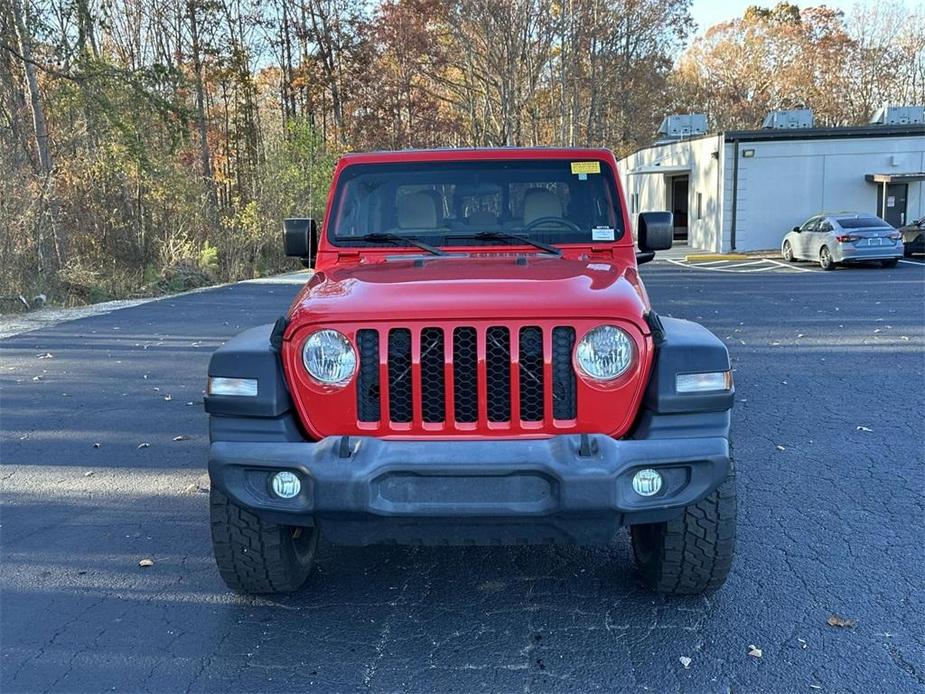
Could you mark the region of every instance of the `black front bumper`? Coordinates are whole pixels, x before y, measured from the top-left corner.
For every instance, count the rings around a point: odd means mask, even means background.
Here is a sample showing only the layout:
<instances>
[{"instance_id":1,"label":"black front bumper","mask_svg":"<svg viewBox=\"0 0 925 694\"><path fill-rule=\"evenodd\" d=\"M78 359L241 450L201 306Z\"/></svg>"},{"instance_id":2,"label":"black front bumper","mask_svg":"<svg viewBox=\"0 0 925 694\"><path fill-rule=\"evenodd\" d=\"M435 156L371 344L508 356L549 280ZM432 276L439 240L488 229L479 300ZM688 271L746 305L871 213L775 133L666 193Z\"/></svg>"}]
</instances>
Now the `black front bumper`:
<instances>
[{"instance_id":1,"label":"black front bumper","mask_svg":"<svg viewBox=\"0 0 925 694\"><path fill-rule=\"evenodd\" d=\"M405 543L441 544L604 543L611 541L621 525L668 520L713 491L727 476L730 463L728 440L725 436L616 440L604 435L563 435L540 440L412 441L332 437L317 442L215 441L210 448L209 471L213 485L240 505L250 508L267 521L291 525L318 525L327 538L340 544ZM645 498L632 491L631 477L642 468L658 469L664 477L663 489L655 496ZM270 475L284 469L298 474L302 490L294 499L284 500L271 494Z\"/></svg>"}]
</instances>

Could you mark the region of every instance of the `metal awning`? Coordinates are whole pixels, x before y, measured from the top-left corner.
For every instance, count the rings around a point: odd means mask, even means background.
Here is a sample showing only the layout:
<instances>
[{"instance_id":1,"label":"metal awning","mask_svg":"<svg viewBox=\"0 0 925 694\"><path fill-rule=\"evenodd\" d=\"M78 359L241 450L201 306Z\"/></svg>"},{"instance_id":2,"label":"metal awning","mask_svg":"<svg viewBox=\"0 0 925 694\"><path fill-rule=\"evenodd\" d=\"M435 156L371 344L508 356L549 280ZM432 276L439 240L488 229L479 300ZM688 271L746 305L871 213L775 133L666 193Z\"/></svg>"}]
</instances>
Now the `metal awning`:
<instances>
[{"instance_id":1,"label":"metal awning","mask_svg":"<svg viewBox=\"0 0 925 694\"><path fill-rule=\"evenodd\" d=\"M684 165L653 165L640 167L627 171L627 175L663 174L684 173L691 173L691 167L688 163Z\"/></svg>"},{"instance_id":2,"label":"metal awning","mask_svg":"<svg viewBox=\"0 0 925 694\"><path fill-rule=\"evenodd\" d=\"M865 180L869 182L881 184L908 183L921 181L925 181L925 172L914 172L910 173L875 173L865 175Z\"/></svg>"}]
</instances>

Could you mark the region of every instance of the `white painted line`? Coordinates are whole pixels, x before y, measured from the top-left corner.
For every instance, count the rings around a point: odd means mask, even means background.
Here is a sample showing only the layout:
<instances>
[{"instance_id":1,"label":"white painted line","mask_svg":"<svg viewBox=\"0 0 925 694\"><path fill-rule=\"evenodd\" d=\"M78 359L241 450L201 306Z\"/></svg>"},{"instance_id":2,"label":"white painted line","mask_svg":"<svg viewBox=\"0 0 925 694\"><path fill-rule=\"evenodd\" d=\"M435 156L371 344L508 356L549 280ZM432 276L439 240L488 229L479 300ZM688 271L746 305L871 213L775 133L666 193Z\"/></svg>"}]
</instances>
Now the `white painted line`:
<instances>
[{"instance_id":1,"label":"white painted line","mask_svg":"<svg viewBox=\"0 0 925 694\"><path fill-rule=\"evenodd\" d=\"M791 270L809 272L813 272L813 270L790 263L786 263L772 259L767 259L768 261L786 269Z\"/></svg>"},{"instance_id":2,"label":"white painted line","mask_svg":"<svg viewBox=\"0 0 925 694\"><path fill-rule=\"evenodd\" d=\"M668 262L689 269L700 269L704 271L739 274L763 271L763 269L733 269L733 267L743 267L743 265L719 268L717 267L703 267L699 264L691 264L670 259L664 259ZM764 269L778 269L775 265ZM744 265L752 265L755 263L747 263ZM761 263L766 262L762 260L757 262Z\"/></svg>"},{"instance_id":3,"label":"white painted line","mask_svg":"<svg viewBox=\"0 0 925 694\"><path fill-rule=\"evenodd\" d=\"M766 262L763 260L756 260L758 261L753 261L726 266L730 270L738 268L751 266L764 264Z\"/></svg>"},{"instance_id":4,"label":"white painted line","mask_svg":"<svg viewBox=\"0 0 925 694\"><path fill-rule=\"evenodd\" d=\"M698 267L703 266L719 265L726 264L732 261L726 260L716 260L718 261L696 262L690 261L686 261L689 265Z\"/></svg>"},{"instance_id":5,"label":"white painted line","mask_svg":"<svg viewBox=\"0 0 925 694\"><path fill-rule=\"evenodd\" d=\"M738 272L745 273L754 273L767 271L772 270L780 270L781 268L775 265L766 265L766 266L758 268L742 270Z\"/></svg>"},{"instance_id":6,"label":"white painted line","mask_svg":"<svg viewBox=\"0 0 925 694\"><path fill-rule=\"evenodd\" d=\"M921 266L925 265L925 262L915 261L917 260L911 260L899 259L899 261L898 262L906 264L910 264L914 265Z\"/></svg>"}]
</instances>

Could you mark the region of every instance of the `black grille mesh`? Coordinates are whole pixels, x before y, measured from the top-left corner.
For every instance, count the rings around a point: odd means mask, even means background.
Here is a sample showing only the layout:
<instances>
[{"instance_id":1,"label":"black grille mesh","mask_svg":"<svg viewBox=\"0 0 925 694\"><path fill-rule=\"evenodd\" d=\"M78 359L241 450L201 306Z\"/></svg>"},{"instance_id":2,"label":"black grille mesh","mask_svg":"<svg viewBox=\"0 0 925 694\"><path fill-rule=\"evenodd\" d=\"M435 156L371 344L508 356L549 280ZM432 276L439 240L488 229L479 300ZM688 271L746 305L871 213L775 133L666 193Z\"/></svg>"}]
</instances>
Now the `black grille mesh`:
<instances>
[{"instance_id":1,"label":"black grille mesh","mask_svg":"<svg viewBox=\"0 0 925 694\"><path fill-rule=\"evenodd\" d=\"M476 328L468 327L455 328L453 335L453 358L454 398L455 420L461 423L473 423L477 421L478 413L477 356Z\"/></svg>"},{"instance_id":2,"label":"black grille mesh","mask_svg":"<svg viewBox=\"0 0 925 694\"><path fill-rule=\"evenodd\" d=\"M495 423L511 422L512 396L519 398L521 420L528 422L542 422L546 415L544 402L545 388L543 330L537 326L525 326L513 337L508 327L491 325L485 332L486 405L488 421ZM425 327L420 332L420 394L421 417L425 423L433 424L446 422L447 384L445 378L446 350L453 350L453 398L456 423L475 423L479 421L479 365L477 353L477 328L460 326L452 331L452 339L439 327ZM418 384L412 383L412 334L408 328L393 328L388 333L388 419L397 423L413 422L413 389ZM557 420L577 420L577 379L571 362L577 333L573 327L559 326L552 329L551 339L552 345L552 415ZM357 378L357 419L362 422L379 422L383 418L379 366L380 353L379 332L373 329L359 329L355 336L360 361ZM519 340L520 364L518 393L511 393L511 339Z\"/></svg>"},{"instance_id":3,"label":"black grille mesh","mask_svg":"<svg viewBox=\"0 0 925 694\"><path fill-rule=\"evenodd\" d=\"M572 352L575 342L575 328L559 326L553 329L552 340L553 404L554 418L560 420L568 420L577 418L577 406L576 377L572 363Z\"/></svg>"},{"instance_id":4,"label":"black grille mesh","mask_svg":"<svg viewBox=\"0 0 925 694\"><path fill-rule=\"evenodd\" d=\"M520 397L521 419L525 421L542 421L544 417L544 383L542 330L538 326L521 327L519 339L520 361Z\"/></svg>"},{"instance_id":5,"label":"black grille mesh","mask_svg":"<svg viewBox=\"0 0 925 694\"><path fill-rule=\"evenodd\" d=\"M379 336L377 330L365 329L360 329L356 336L359 353L360 364L357 379L357 402L358 420L365 422L376 422L380 420L379 346Z\"/></svg>"},{"instance_id":6,"label":"black grille mesh","mask_svg":"<svg viewBox=\"0 0 925 694\"><path fill-rule=\"evenodd\" d=\"M505 327L496 326L488 328L486 335L487 414L490 422L506 422L511 420L511 398L510 377L511 367L510 344L510 330Z\"/></svg>"},{"instance_id":7,"label":"black grille mesh","mask_svg":"<svg viewBox=\"0 0 925 694\"><path fill-rule=\"evenodd\" d=\"M443 330L439 328L424 328L421 332L421 390L422 418L425 423L442 423L445 419L445 383L444 360L444 341Z\"/></svg>"},{"instance_id":8,"label":"black grille mesh","mask_svg":"<svg viewBox=\"0 0 925 694\"><path fill-rule=\"evenodd\" d=\"M411 356L411 334L409 329L390 329L388 339L389 417L391 421L399 423L407 423L412 421Z\"/></svg>"}]
</instances>

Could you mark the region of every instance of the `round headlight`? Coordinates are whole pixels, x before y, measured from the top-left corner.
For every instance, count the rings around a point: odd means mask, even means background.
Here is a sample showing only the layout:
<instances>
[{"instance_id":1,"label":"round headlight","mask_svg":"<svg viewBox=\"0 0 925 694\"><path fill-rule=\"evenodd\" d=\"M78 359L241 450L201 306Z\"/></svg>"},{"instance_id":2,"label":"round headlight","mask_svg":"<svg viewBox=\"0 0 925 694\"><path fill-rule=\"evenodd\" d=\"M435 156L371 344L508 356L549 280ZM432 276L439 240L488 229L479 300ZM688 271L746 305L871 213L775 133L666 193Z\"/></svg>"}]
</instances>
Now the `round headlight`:
<instances>
[{"instance_id":1,"label":"round headlight","mask_svg":"<svg viewBox=\"0 0 925 694\"><path fill-rule=\"evenodd\" d=\"M349 380L356 371L357 363L357 358L355 350L347 338L337 330L325 329L314 333L307 339L303 347L302 357L304 366L310 375L319 382L327 384L341 384Z\"/></svg>"},{"instance_id":2,"label":"round headlight","mask_svg":"<svg viewBox=\"0 0 925 694\"><path fill-rule=\"evenodd\" d=\"M589 377L598 380L611 380L626 372L632 363L633 353L633 345L632 340L626 332L614 326L602 325L593 329L586 334L579 343L576 350L576 361L582 372Z\"/></svg>"}]
</instances>

